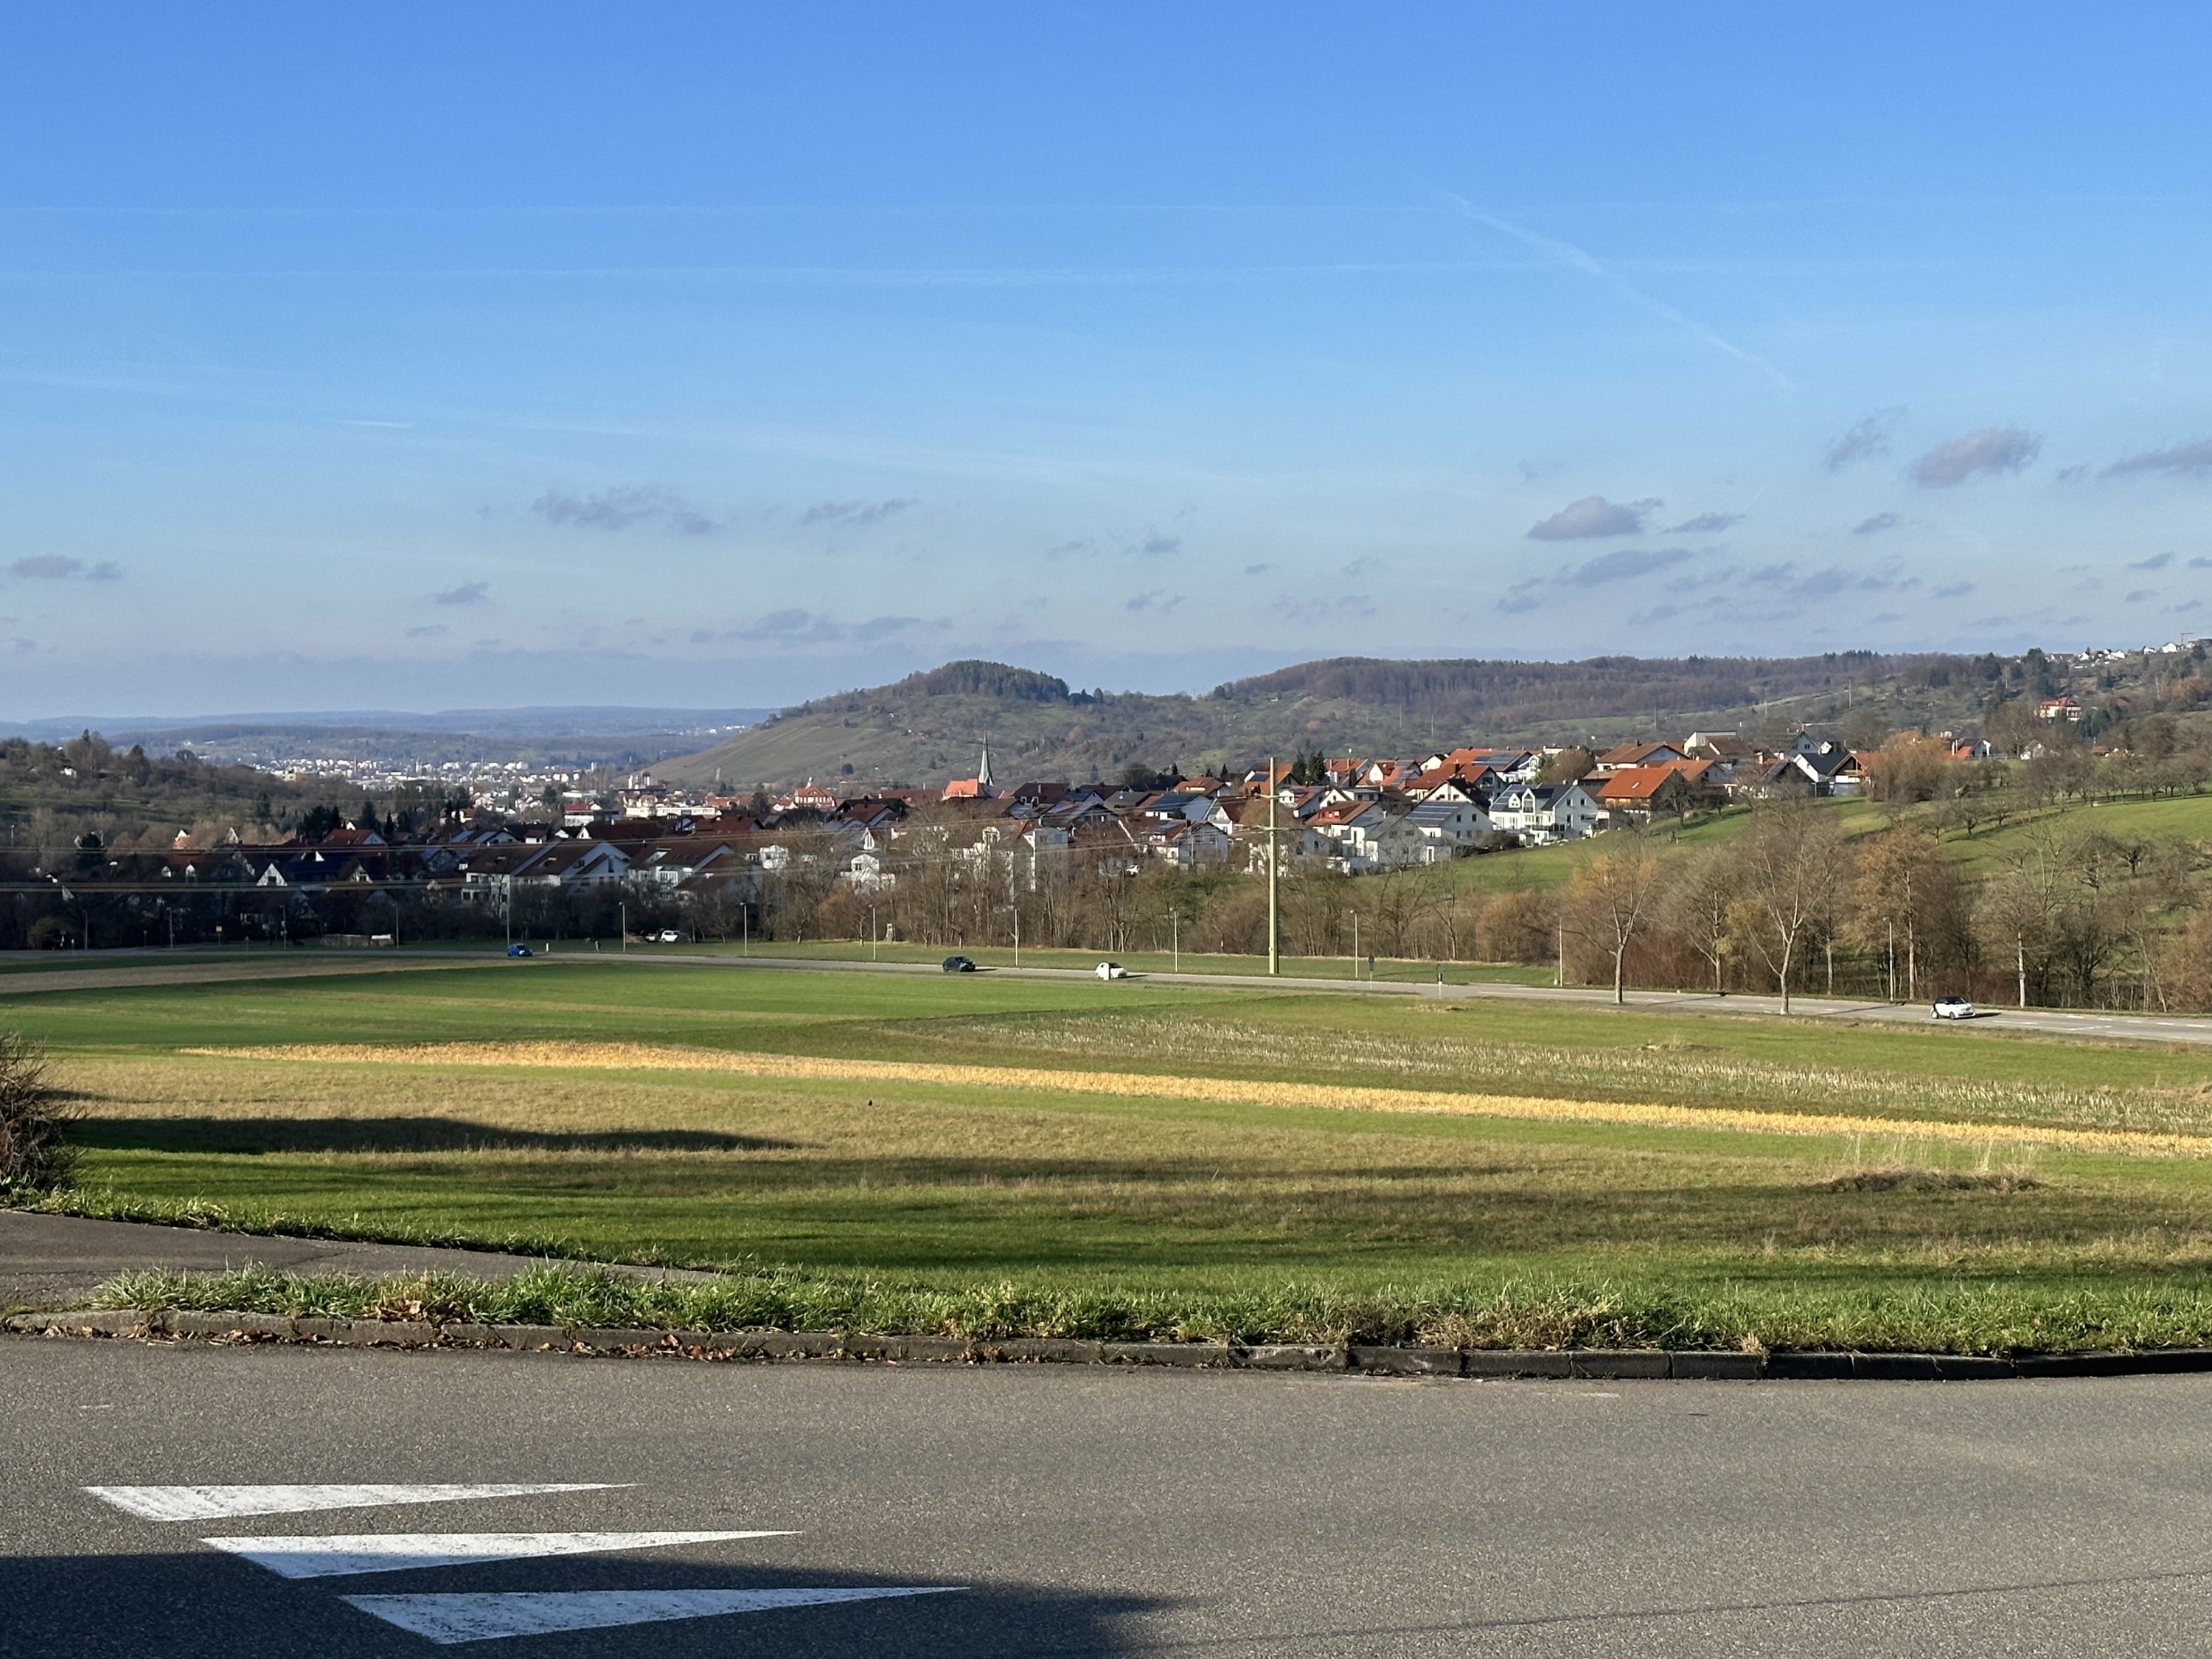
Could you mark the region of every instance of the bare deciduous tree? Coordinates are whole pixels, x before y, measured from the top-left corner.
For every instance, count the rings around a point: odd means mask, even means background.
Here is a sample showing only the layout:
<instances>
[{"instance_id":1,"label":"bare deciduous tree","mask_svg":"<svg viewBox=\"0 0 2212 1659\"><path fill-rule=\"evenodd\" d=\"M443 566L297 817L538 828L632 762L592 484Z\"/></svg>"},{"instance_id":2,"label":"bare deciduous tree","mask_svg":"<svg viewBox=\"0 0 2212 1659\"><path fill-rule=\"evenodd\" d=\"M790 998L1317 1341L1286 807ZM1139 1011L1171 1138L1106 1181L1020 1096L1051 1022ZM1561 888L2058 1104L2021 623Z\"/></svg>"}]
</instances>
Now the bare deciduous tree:
<instances>
[{"instance_id":1,"label":"bare deciduous tree","mask_svg":"<svg viewBox=\"0 0 2212 1659\"><path fill-rule=\"evenodd\" d=\"M1730 908L1737 931L1775 980L1784 1014L1790 1010L1791 974L1802 946L1826 930L1835 913L1852 860L1832 812L1805 802L1767 805L1730 851L1738 897Z\"/></svg>"},{"instance_id":2,"label":"bare deciduous tree","mask_svg":"<svg viewBox=\"0 0 2212 1659\"><path fill-rule=\"evenodd\" d=\"M1901 826L1875 837L1860 858L1849 895L1847 936L1863 948L1887 954L1893 942L1903 948L1904 987L1907 1000L1918 997L1923 943L1943 922L1955 917L1960 906L1957 866L1943 857L1936 839L1917 829Z\"/></svg>"},{"instance_id":3,"label":"bare deciduous tree","mask_svg":"<svg viewBox=\"0 0 2212 1659\"><path fill-rule=\"evenodd\" d=\"M1641 846L1630 842L1591 857L1571 875L1567 898L1568 914L1580 935L1610 955L1616 1004L1625 1002L1625 962L1632 944L1650 926L1658 908L1663 878L1661 862Z\"/></svg>"},{"instance_id":4,"label":"bare deciduous tree","mask_svg":"<svg viewBox=\"0 0 2212 1659\"><path fill-rule=\"evenodd\" d=\"M1716 850L1701 855L1672 886L1664 910L1663 925L1711 968L1714 993L1725 995L1727 966L1734 948L1729 911L1737 895L1735 880L1724 852Z\"/></svg>"}]
</instances>

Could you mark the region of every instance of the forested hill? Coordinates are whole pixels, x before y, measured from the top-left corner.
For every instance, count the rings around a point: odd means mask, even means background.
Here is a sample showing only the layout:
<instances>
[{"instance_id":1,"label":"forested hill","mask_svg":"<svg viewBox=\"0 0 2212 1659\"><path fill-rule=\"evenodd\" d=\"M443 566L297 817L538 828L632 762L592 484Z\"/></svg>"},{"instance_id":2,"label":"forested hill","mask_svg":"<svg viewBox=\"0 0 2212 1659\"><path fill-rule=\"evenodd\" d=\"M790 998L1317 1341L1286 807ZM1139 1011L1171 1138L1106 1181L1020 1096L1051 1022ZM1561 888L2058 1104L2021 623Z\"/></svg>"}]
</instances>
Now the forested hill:
<instances>
[{"instance_id":1,"label":"forested hill","mask_svg":"<svg viewBox=\"0 0 2212 1659\"><path fill-rule=\"evenodd\" d=\"M75 845L118 850L160 850L181 830L194 833L204 846L226 831L280 833L313 805L329 799L331 785L303 785L241 765L208 764L189 752L151 757L139 745L120 751L89 732L59 745L0 738L0 830L9 846L52 848Z\"/></svg>"},{"instance_id":2,"label":"forested hill","mask_svg":"<svg viewBox=\"0 0 2212 1659\"><path fill-rule=\"evenodd\" d=\"M1607 657L1565 663L1476 660L1410 660L1340 658L1305 664L1224 685L1212 698L1256 705L1285 699L1482 724L1506 742L1559 734L1560 724L1745 708L1765 701L1896 679L1917 659L1859 654L1778 659L1703 658L1666 659Z\"/></svg>"},{"instance_id":3,"label":"forested hill","mask_svg":"<svg viewBox=\"0 0 2212 1659\"><path fill-rule=\"evenodd\" d=\"M655 769L678 781L741 786L834 781L932 785L974 772L981 744L988 740L1000 780L1115 778L1133 764L1194 774L1311 750L1399 756L1460 744L1607 741L1696 726L1753 731L1764 721L1832 722L1869 701L1888 708L1896 724L1970 720L2005 672L1996 658L1888 657L1855 653L1795 659L1595 659L1570 663L1332 658L1223 685L1202 696L1080 691L1046 672L994 663L961 661L884 686L840 694L793 708L706 751Z\"/></svg>"}]
</instances>

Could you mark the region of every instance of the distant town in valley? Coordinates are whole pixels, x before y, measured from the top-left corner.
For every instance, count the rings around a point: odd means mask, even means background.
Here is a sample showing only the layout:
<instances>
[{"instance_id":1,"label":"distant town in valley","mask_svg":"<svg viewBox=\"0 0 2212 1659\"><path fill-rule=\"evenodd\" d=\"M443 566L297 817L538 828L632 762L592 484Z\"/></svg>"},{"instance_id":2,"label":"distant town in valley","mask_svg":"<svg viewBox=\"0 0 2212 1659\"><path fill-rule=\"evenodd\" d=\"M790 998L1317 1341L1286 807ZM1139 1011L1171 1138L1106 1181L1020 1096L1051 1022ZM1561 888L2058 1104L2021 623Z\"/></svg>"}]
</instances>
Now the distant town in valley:
<instances>
[{"instance_id":1,"label":"distant town in valley","mask_svg":"<svg viewBox=\"0 0 2212 1659\"><path fill-rule=\"evenodd\" d=\"M1366 939L1396 955L1547 960L1560 927L1509 890L1559 877L1515 859L1625 832L1675 839L1762 802L1869 803L1921 836L1972 836L2039 808L2086 799L2196 795L2212 780L2212 691L2203 642L2185 641L2132 652L1723 664L1607 659L1595 665L1322 663L1198 700L1083 694L1034 671L968 661L772 717L660 768L515 769L517 762L369 782L304 764L285 773L116 745L89 732L58 746L15 738L0 748L0 812L8 838L0 945L60 948L223 943L385 945L485 937L906 940L968 945L1004 938L1127 951L1166 925L1196 949L1255 949L1253 878L1269 866L1297 881L1391 878L1484 860L1482 915L1456 920L1468 896L1448 884ZM1310 744L1189 768L1133 723L1272 712L1279 735L1311 732L1310 708L1333 707L1346 727L1432 723L1440 707L1480 696L1513 708L1522 727L1586 728L1582 741L1505 739L1475 731L1396 752ZM843 742L865 709L909 735L911 756L938 759L949 726L974 732L971 765L929 782L853 776L850 763L796 778L745 775L746 757L798 735ZM1126 759L1110 775L1070 779L1007 757L1036 751L1039 713L1048 726L1100 733ZM1300 897L1288 947L1314 954L1340 950L1346 908ZM1618 708L1623 696L1711 699L1717 685L1745 697L1734 710L1641 720ZM1796 688L1762 698L1761 681Z\"/></svg>"}]
</instances>

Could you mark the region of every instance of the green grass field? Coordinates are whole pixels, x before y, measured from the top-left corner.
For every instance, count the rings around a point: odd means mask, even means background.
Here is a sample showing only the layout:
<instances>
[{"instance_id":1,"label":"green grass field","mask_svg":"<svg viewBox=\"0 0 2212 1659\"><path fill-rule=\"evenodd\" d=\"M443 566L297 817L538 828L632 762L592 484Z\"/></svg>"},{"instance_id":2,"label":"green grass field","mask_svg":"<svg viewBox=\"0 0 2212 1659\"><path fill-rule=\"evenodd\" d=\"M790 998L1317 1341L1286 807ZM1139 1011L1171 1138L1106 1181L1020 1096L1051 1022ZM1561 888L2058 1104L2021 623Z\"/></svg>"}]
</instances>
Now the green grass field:
<instances>
[{"instance_id":1,"label":"green grass field","mask_svg":"<svg viewBox=\"0 0 2212 1659\"><path fill-rule=\"evenodd\" d=\"M2205 841L2212 838L2212 794L2124 799L2044 809L2011 818L2000 829L1984 828L1970 837L1955 832L1946 838L1946 848L1972 876L1985 877L2000 868L2004 854L2033 835L2048 832L2064 837L2099 830L2122 839Z\"/></svg>"},{"instance_id":2,"label":"green grass field","mask_svg":"<svg viewBox=\"0 0 2212 1659\"><path fill-rule=\"evenodd\" d=\"M11 999L5 1018L46 1043L82 1117L82 1187L63 1207L284 1230L526 1247L565 1255L732 1268L776 1289L782 1314L956 1329L1300 1335L1381 1332L1462 1340L1656 1340L1978 1349L2199 1341L2212 1336L2212 1155L2086 1152L2045 1143L2058 1129L2212 1138L2212 1054L1938 1030L1504 1004L1472 1006L1191 988L554 961L408 975L47 993ZM1756 1124L1518 1119L1468 1109L1335 1109L1328 1091L1352 1087L1767 1115ZM630 1045L573 1065L501 1048L479 1065L402 1051L441 1043ZM671 1068L650 1051L728 1054L797 1069L788 1077ZM392 1051L333 1060L181 1052L328 1045ZM1850 1133L1790 1132L1807 1113L1872 1120ZM1267 1091L1285 1084L1323 1085L1284 1104ZM1095 1093L1098 1073L1138 1080Z\"/></svg>"}]
</instances>

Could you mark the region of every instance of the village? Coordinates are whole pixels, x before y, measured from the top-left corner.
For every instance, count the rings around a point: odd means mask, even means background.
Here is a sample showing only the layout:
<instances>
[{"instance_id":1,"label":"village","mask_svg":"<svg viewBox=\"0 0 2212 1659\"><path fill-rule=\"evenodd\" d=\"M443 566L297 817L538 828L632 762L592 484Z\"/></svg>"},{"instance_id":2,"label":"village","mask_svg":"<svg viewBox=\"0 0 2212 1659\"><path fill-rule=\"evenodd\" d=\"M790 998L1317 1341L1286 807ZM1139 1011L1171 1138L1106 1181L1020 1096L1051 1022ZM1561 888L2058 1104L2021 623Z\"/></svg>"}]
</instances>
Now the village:
<instances>
[{"instance_id":1,"label":"village","mask_svg":"<svg viewBox=\"0 0 2212 1659\"><path fill-rule=\"evenodd\" d=\"M886 892L921 860L1000 869L1010 888L1031 890L1079 863L1102 860L1143 869L1262 871L1271 842L1286 869L1360 876L1581 839L1612 829L1687 819L1737 799L1856 795L1865 788L1869 758L1838 741L1802 735L1780 752L1761 750L1724 732L1695 732L1680 740L1630 743L1593 755L1585 750L1461 747L1407 759L1314 756L1227 776L1168 777L1084 785L998 779L985 744L975 775L936 788L884 788L845 794L812 781L775 796L693 794L639 773L600 795L572 791L538 817L458 807L435 824L404 826L369 809L325 831L262 844L230 834L206 847L183 831L160 854L79 848L26 872L85 906L107 889L170 928L191 911L186 894L363 897L386 890L492 921L511 917L521 896L628 891L678 910L736 908L739 929L757 916L764 884L799 874L865 897ZM1970 739L1951 745L1955 758L1977 759L1987 747Z\"/></svg>"}]
</instances>

